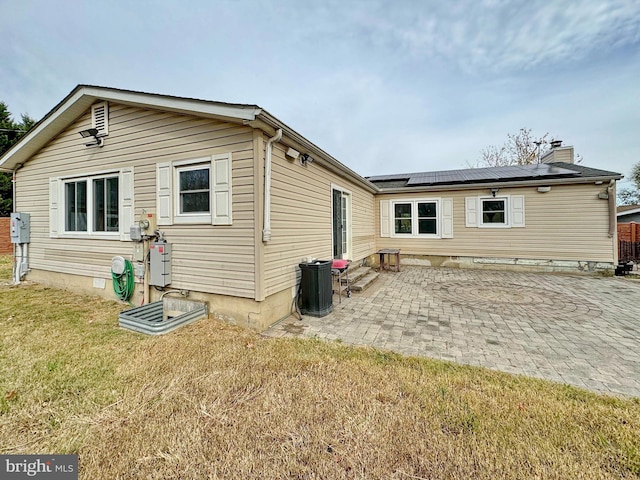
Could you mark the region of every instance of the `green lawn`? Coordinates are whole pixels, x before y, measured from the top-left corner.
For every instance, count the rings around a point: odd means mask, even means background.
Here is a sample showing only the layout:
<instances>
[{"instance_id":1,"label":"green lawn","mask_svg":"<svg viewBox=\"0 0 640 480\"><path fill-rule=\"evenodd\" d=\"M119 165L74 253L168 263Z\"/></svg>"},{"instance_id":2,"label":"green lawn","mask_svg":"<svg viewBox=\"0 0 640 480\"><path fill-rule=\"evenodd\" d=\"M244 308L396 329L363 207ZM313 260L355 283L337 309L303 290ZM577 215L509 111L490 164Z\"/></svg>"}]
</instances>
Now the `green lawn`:
<instances>
[{"instance_id":1,"label":"green lawn","mask_svg":"<svg viewBox=\"0 0 640 480\"><path fill-rule=\"evenodd\" d=\"M601 396L571 387L486 370L313 340L266 339L252 332L205 319L163 337L149 337L117 328L117 315L123 305L35 285L0 287L0 453L79 453L81 479L147 478L156 479L249 478L638 478L640 474L640 400Z\"/></svg>"}]
</instances>

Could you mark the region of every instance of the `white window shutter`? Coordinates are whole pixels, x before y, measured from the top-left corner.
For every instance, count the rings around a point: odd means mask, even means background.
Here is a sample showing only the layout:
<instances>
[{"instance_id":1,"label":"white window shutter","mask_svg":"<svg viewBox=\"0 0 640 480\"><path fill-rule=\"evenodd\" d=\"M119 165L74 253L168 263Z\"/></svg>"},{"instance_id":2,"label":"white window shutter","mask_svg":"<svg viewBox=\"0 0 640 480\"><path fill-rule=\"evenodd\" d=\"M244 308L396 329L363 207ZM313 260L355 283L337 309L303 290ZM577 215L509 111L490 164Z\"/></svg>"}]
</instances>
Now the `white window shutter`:
<instances>
[{"instance_id":1,"label":"white window shutter","mask_svg":"<svg viewBox=\"0 0 640 480\"><path fill-rule=\"evenodd\" d=\"M172 187L172 166L171 161L167 163L161 163L157 164L156 186L157 194L157 221L158 225L171 225L173 222L172 206L173 202Z\"/></svg>"},{"instance_id":2,"label":"white window shutter","mask_svg":"<svg viewBox=\"0 0 640 480\"><path fill-rule=\"evenodd\" d=\"M380 237L390 237L390 200L380 200Z\"/></svg>"},{"instance_id":3,"label":"white window shutter","mask_svg":"<svg viewBox=\"0 0 640 480\"><path fill-rule=\"evenodd\" d=\"M134 171L133 167L121 169L119 177L119 191L120 203L119 222L120 238L121 240L130 241L130 228L134 223Z\"/></svg>"},{"instance_id":4,"label":"white window shutter","mask_svg":"<svg viewBox=\"0 0 640 480\"><path fill-rule=\"evenodd\" d=\"M61 198L60 190L63 183L57 178L50 178L49 205L50 219L49 217L50 235L51 238L56 238L61 232L63 228L60 217L64 209L60 204L60 196Z\"/></svg>"},{"instance_id":5,"label":"white window shutter","mask_svg":"<svg viewBox=\"0 0 640 480\"><path fill-rule=\"evenodd\" d=\"M441 201L442 208L441 209L442 227L441 238L453 238L453 198L443 198Z\"/></svg>"},{"instance_id":6,"label":"white window shutter","mask_svg":"<svg viewBox=\"0 0 640 480\"><path fill-rule=\"evenodd\" d=\"M103 103L96 104L91 107L92 117L92 127L98 130L98 135L103 136L108 135L108 106L107 102L101 102Z\"/></svg>"},{"instance_id":7,"label":"white window shutter","mask_svg":"<svg viewBox=\"0 0 640 480\"><path fill-rule=\"evenodd\" d=\"M231 153L226 154L214 155L212 161L212 225L232 225L232 176Z\"/></svg>"},{"instance_id":8,"label":"white window shutter","mask_svg":"<svg viewBox=\"0 0 640 480\"><path fill-rule=\"evenodd\" d=\"M525 218L524 195L511 195L510 199L511 211L511 227L525 227Z\"/></svg>"},{"instance_id":9,"label":"white window shutter","mask_svg":"<svg viewBox=\"0 0 640 480\"><path fill-rule=\"evenodd\" d=\"M478 204L479 202L477 197L465 197L465 209L466 227L478 227Z\"/></svg>"}]
</instances>

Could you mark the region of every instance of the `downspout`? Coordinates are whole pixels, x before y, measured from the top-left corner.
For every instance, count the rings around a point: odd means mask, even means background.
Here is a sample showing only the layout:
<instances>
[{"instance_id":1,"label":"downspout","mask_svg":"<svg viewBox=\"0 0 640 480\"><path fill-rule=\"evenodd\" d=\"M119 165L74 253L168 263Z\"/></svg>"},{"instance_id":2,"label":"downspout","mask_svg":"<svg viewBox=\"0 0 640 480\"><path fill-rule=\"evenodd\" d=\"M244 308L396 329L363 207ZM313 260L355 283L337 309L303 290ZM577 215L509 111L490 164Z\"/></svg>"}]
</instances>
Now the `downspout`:
<instances>
[{"instance_id":1,"label":"downspout","mask_svg":"<svg viewBox=\"0 0 640 480\"><path fill-rule=\"evenodd\" d=\"M271 186L271 174L272 152L272 147L273 143L279 141L282 137L282 129L278 129L275 136L268 139L265 150L265 174L264 197L264 215L263 238L263 242L269 242L271 238L271 230L270 226L271 216L270 194Z\"/></svg>"},{"instance_id":2,"label":"downspout","mask_svg":"<svg viewBox=\"0 0 640 480\"><path fill-rule=\"evenodd\" d=\"M617 216L615 192L615 180L611 180L607 188L608 197L609 215L609 232L608 237L613 238L616 232L617 226Z\"/></svg>"}]
</instances>

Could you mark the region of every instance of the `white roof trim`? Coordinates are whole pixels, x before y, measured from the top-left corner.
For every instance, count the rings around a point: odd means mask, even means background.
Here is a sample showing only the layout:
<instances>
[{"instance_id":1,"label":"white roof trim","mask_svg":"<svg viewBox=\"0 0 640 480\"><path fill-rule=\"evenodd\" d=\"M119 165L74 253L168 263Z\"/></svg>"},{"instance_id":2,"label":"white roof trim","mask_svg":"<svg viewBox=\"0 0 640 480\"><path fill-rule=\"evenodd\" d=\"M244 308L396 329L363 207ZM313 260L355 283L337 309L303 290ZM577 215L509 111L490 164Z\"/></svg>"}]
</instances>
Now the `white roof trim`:
<instances>
[{"instance_id":1,"label":"white roof trim","mask_svg":"<svg viewBox=\"0 0 640 480\"><path fill-rule=\"evenodd\" d=\"M234 119L239 121L253 120L263 111L259 107L250 105L236 105L184 98L90 86L79 86L56 106L24 137L3 155L0 165L0 171L12 171L16 166L24 163L83 113L97 100L110 101L135 106L160 109L188 114L219 118Z\"/></svg>"},{"instance_id":2,"label":"white roof trim","mask_svg":"<svg viewBox=\"0 0 640 480\"><path fill-rule=\"evenodd\" d=\"M105 89L98 87L83 87L83 94L110 101L131 105L143 106L185 113L210 115L217 117L222 117L235 118L241 120L254 120L256 115L260 113L261 109L251 106L239 106L228 104L217 103L208 101L165 96L161 95L117 90Z\"/></svg>"}]
</instances>

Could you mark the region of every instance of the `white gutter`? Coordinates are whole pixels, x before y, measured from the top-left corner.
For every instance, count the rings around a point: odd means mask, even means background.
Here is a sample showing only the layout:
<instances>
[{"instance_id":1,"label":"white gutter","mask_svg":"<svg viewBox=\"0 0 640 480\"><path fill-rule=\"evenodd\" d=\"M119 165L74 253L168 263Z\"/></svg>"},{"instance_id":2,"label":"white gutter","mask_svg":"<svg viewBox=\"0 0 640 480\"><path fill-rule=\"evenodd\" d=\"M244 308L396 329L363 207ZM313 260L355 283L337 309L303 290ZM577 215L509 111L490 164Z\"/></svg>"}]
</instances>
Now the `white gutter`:
<instances>
[{"instance_id":1,"label":"white gutter","mask_svg":"<svg viewBox=\"0 0 640 480\"><path fill-rule=\"evenodd\" d=\"M265 174L264 197L264 211L263 242L269 242L271 238L271 230L270 226L271 216L270 193L271 187L271 174L272 152L272 147L273 143L279 141L282 137L282 130L280 127L277 131L275 136L269 138L266 145L265 160Z\"/></svg>"}]
</instances>

